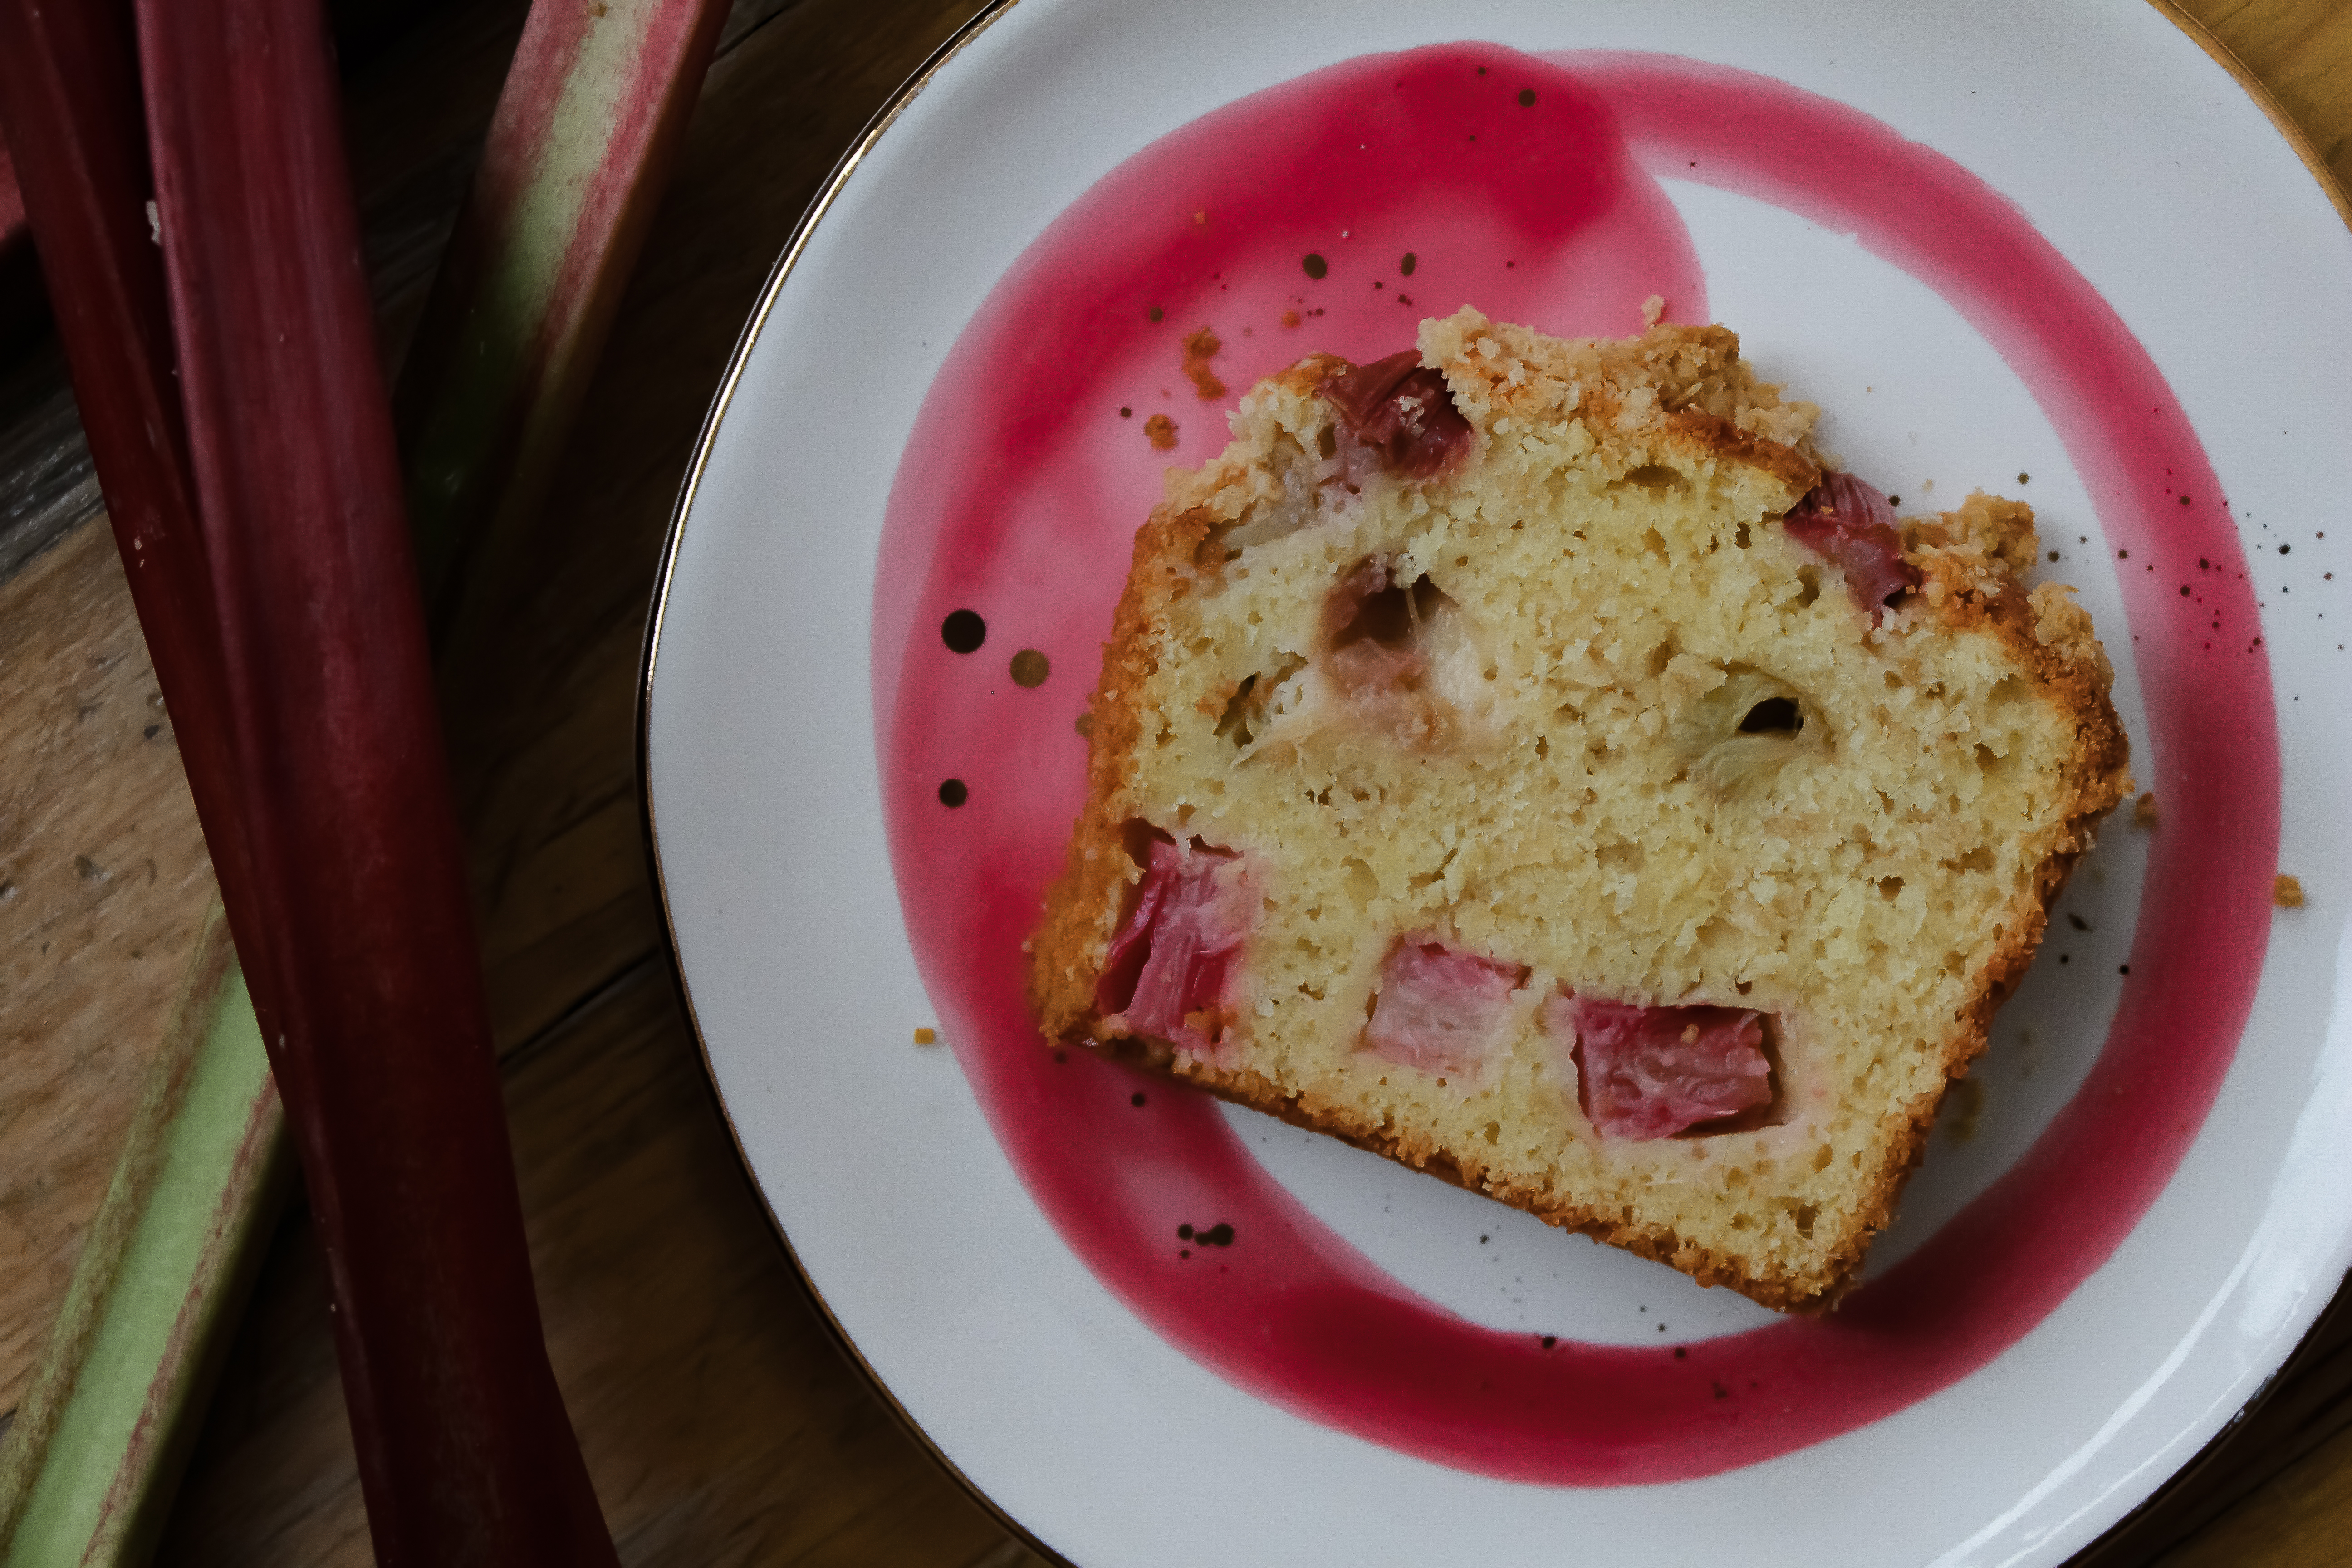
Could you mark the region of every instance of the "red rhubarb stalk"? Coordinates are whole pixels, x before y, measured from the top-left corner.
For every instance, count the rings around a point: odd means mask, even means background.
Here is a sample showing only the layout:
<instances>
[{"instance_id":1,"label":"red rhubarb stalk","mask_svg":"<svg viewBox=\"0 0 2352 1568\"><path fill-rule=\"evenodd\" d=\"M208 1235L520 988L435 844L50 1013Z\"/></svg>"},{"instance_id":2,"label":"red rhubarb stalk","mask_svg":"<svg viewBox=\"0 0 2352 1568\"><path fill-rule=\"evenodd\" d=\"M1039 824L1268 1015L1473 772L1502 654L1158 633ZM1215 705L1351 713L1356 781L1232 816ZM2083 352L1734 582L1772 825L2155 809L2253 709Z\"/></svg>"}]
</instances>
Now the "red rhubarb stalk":
<instances>
[{"instance_id":1,"label":"red rhubarb stalk","mask_svg":"<svg viewBox=\"0 0 2352 1568\"><path fill-rule=\"evenodd\" d=\"M0 353L5 353L31 331L42 314L42 299L25 204L17 183L5 135L0 135Z\"/></svg>"},{"instance_id":2,"label":"red rhubarb stalk","mask_svg":"<svg viewBox=\"0 0 2352 1568\"><path fill-rule=\"evenodd\" d=\"M28 240L29 229L26 209L5 138L0 138L0 251L18 242Z\"/></svg>"},{"instance_id":3,"label":"red rhubarb stalk","mask_svg":"<svg viewBox=\"0 0 2352 1568\"><path fill-rule=\"evenodd\" d=\"M16 172L7 152L7 136L0 136L0 355L8 355L32 335L47 315L47 304L40 290L40 262L33 255L33 226L25 219L24 195L16 186Z\"/></svg>"},{"instance_id":4,"label":"red rhubarb stalk","mask_svg":"<svg viewBox=\"0 0 2352 1568\"><path fill-rule=\"evenodd\" d=\"M516 541L519 521L535 507L582 397L661 193L728 9L726 0L541 0L532 7L496 109L478 171L400 377L398 413L407 448L411 520L429 604L438 599L470 549Z\"/></svg>"},{"instance_id":5,"label":"red rhubarb stalk","mask_svg":"<svg viewBox=\"0 0 2352 1568\"><path fill-rule=\"evenodd\" d=\"M390 409L383 390L324 17L313 0L138 0L139 47L183 409L213 586L257 923L236 928L239 950L271 977L274 1057L333 1287L339 1350L378 1562L389 1565L616 1563L543 1347L446 777Z\"/></svg>"}]
</instances>

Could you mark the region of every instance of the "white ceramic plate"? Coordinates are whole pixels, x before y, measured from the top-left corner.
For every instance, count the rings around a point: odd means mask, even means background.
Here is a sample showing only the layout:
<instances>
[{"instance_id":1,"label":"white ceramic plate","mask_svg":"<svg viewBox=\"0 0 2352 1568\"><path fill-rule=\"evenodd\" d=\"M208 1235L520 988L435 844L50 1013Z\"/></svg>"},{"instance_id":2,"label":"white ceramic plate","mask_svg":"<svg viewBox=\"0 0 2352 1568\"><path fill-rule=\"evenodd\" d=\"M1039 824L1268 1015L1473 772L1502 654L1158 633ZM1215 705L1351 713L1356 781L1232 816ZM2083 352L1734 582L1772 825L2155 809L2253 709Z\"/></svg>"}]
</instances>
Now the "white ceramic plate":
<instances>
[{"instance_id":1,"label":"white ceramic plate","mask_svg":"<svg viewBox=\"0 0 2352 1568\"><path fill-rule=\"evenodd\" d=\"M2352 237L2295 148L2195 38L2137 0L1958 6L1533 0L1154 5L1024 0L967 30L860 142L786 252L719 394L677 521L648 645L642 732L646 805L672 938L698 1029L744 1157L798 1263L874 1376L950 1463L1035 1542L1087 1568L1202 1562L2059 1563L2143 1500L2261 1387L2334 1291L2352 1254L2352 1066L2345 679L2336 435L2352 423ZM933 928L982 861L1076 797L1079 712L1118 575L1100 563L1154 499L1144 415L1174 411L1186 462L1215 450L1217 420L1163 361L1105 363L1100 426L972 584L990 638L969 657L941 647L941 574L919 484L891 500L909 438L956 416L924 405L944 365L955 397L987 395L951 350L983 334L992 292L1097 182L1199 117L1350 58L1469 37L1523 51L1648 50L1769 78L1859 135L1906 139L1978 180L2136 348L2185 475L2208 461L2230 509L2194 496L2176 526L2148 499L2180 479L2126 469L2126 414L2054 394L2067 340L1966 224L1916 254L1856 164L1860 238L1814 220L1849 174L1835 161L1790 174L1752 148L1745 177L1673 166L1685 124L1622 109L1638 168L1689 237L1710 313L1740 330L1749 360L1829 410L1824 443L1916 510L2028 471L2043 532L2114 653L2137 773L2171 806L2154 834L2116 822L2076 877L2033 974L2000 1016L1971 1128L1947 1126L1870 1268L1878 1281L2056 1142L2098 1136L2147 1191L2049 1221L2081 1231L2067 1266L1983 1287L2016 1321L1979 1356L1856 1417L1614 1485L1517 1478L1507 1435L1428 1441L1255 1375L1219 1350L1216 1321L1138 1289L1062 1176L1017 1166L994 1126L1027 1079L977 1093L984 1021L935 943L919 966L899 897ZM1237 1146L1354 1284L1465 1333L1728 1355L1772 1327L1761 1309L1330 1142L1224 1110ZM1020 647L1052 655L1034 723L971 761L969 805L939 804L929 751L891 739L901 682L972 682L974 713L1001 712ZM950 810L963 839L901 836L945 860L892 865L884 795L905 824ZM1268 300L1318 298L1287 271L1234 310L1276 341ZM2279 868L2298 875L2309 902L2272 917L2247 900ZM2201 579L2181 552L2220 528L2230 555ZM1245 1233L1217 1262L1243 1270L1276 1238ZM1622 94L1624 59L1567 64ZM1424 1370L1405 1360L1366 1373L1411 1391ZM1314 238L1347 282L1352 234ZM1696 1426L1770 1416L1731 1400ZM1034 340L1090 329L1045 315ZM909 1043L937 1026L955 1050Z\"/></svg>"}]
</instances>

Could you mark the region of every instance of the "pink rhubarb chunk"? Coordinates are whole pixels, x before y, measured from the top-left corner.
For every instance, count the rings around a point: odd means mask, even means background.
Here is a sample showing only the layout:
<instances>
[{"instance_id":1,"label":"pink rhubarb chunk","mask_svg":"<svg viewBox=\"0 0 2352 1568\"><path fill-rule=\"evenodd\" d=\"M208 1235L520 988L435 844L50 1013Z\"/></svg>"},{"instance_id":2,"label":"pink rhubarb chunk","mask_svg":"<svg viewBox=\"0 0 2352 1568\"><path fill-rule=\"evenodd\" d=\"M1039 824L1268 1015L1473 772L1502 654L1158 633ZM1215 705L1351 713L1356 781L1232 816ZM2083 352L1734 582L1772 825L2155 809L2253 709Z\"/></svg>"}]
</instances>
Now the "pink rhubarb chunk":
<instances>
[{"instance_id":1,"label":"pink rhubarb chunk","mask_svg":"<svg viewBox=\"0 0 2352 1568\"><path fill-rule=\"evenodd\" d=\"M1253 897L1248 868L1233 854L1155 839L1135 905L1110 944L1097 991L1097 1009L1107 1020L1132 1032L1198 1051L1212 1050L1220 1042L1234 1010L1243 944L1252 926Z\"/></svg>"},{"instance_id":2,"label":"pink rhubarb chunk","mask_svg":"<svg viewBox=\"0 0 2352 1568\"><path fill-rule=\"evenodd\" d=\"M1458 464L1475 442L1473 428L1454 405L1450 391L1439 371L1420 366L1418 351L1407 350L1368 364L1349 367L1327 378L1319 388L1349 435L1361 444L1379 450L1385 468L1409 479L1424 479L1436 477Z\"/></svg>"},{"instance_id":3,"label":"pink rhubarb chunk","mask_svg":"<svg viewBox=\"0 0 2352 1568\"><path fill-rule=\"evenodd\" d=\"M1772 1100L1771 1066L1765 1054L1759 1013L1712 1005L1648 1006L1580 998L1565 994L1554 996L1544 1007L1543 1026L1557 1040L1573 1038L1584 1112L1603 1136L1631 1140L1672 1137L1703 1123L1759 1109Z\"/></svg>"},{"instance_id":4,"label":"pink rhubarb chunk","mask_svg":"<svg viewBox=\"0 0 2352 1568\"><path fill-rule=\"evenodd\" d=\"M1433 1074L1472 1076L1484 1067L1500 1047L1511 994L1526 981L1526 967L1501 963L1417 934L1403 940L1383 962L1379 996L1364 1035L1364 1047L1383 1058Z\"/></svg>"},{"instance_id":5,"label":"pink rhubarb chunk","mask_svg":"<svg viewBox=\"0 0 2352 1568\"><path fill-rule=\"evenodd\" d=\"M1881 491L1846 473L1824 473L1822 481L1785 515L1782 525L1791 539L1843 569L1851 595L1878 623L1890 599L1919 585L1919 572L1902 559L1902 541L1891 504Z\"/></svg>"}]
</instances>

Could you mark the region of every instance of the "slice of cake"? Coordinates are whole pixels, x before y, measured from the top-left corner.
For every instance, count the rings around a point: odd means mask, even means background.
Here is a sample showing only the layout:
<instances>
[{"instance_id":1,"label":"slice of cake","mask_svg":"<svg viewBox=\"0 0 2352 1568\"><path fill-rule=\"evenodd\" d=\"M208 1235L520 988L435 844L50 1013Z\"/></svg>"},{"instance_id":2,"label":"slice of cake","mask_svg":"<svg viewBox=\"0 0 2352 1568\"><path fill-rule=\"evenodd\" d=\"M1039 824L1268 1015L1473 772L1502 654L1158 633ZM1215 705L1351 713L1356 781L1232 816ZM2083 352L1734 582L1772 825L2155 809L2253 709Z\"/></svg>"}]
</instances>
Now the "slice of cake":
<instances>
[{"instance_id":1,"label":"slice of cake","mask_svg":"<svg viewBox=\"0 0 2352 1568\"><path fill-rule=\"evenodd\" d=\"M2021 584L2036 546L2027 507L1981 495L1943 516L1899 521L1876 489L1829 468L1809 441L1815 409L1754 381L1729 331L1661 325L1629 342L1558 342L1465 311L1423 324L1419 348L1365 366L1312 357L1247 395L1220 459L1169 477L1168 499L1141 530L1094 706L1089 799L1033 951L1032 997L1049 1039L1083 1041L1379 1152L1780 1308L1821 1308L1848 1287L1923 1147L1946 1087L1985 1046L1992 1012L2024 971L2067 871L2129 785L2105 655L2065 588Z\"/></svg>"}]
</instances>

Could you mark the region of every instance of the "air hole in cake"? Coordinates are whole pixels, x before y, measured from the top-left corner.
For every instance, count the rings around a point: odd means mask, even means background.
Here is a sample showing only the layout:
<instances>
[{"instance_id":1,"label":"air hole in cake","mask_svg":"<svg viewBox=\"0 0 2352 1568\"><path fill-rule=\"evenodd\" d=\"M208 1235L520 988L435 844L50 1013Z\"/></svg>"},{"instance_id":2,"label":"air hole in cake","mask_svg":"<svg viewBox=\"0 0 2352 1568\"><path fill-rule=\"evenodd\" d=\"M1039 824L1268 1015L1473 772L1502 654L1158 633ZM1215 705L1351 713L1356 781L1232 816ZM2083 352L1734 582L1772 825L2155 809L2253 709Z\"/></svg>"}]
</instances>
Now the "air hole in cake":
<instances>
[{"instance_id":1,"label":"air hole in cake","mask_svg":"<svg viewBox=\"0 0 2352 1568\"><path fill-rule=\"evenodd\" d=\"M1441 1077L1441 1083L1455 1078L1480 1080L1500 1059L1510 1018L1512 994L1524 984L1529 971L1523 965L1501 963L1449 944L1430 933L1415 932L1402 938L1384 959L1362 1039L1362 1048L1389 1061Z\"/></svg>"},{"instance_id":2,"label":"air hole in cake","mask_svg":"<svg viewBox=\"0 0 2352 1568\"><path fill-rule=\"evenodd\" d=\"M1215 731L1216 734L1237 747L1246 747L1253 737L1248 723L1248 704L1259 680L1259 676L1254 673L1243 679L1224 709Z\"/></svg>"},{"instance_id":3,"label":"air hole in cake","mask_svg":"<svg viewBox=\"0 0 2352 1568\"><path fill-rule=\"evenodd\" d=\"M1653 464L1633 468L1611 489L1636 489L1645 492L1654 500L1670 493L1690 489L1690 480L1682 471L1669 465Z\"/></svg>"},{"instance_id":4,"label":"air hole in cake","mask_svg":"<svg viewBox=\"0 0 2352 1568\"><path fill-rule=\"evenodd\" d=\"M1460 466L1475 444L1475 431L1454 405L1450 389L1439 371L1421 366L1418 350L1408 350L1363 365L1347 365L1327 376L1318 389L1338 416L1345 439L1335 441L1335 450L1352 442L1378 455L1381 466L1391 473L1409 479L1432 480Z\"/></svg>"},{"instance_id":5,"label":"air hole in cake","mask_svg":"<svg viewBox=\"0 0 2352 1568\"><path fill-rule=\"evenodd\" d=\"M1289 655L1271 671L1254 672L1241 680L1223 711L1213 733L1238 749L1245 750L1263 738L1277 720L1293 706L1298 695L1290 681L1307 665L1306 658Z\"/></svg>"},{"instance_id":6,"label":"air hole in cake","mask_svg":"<svg viewBox=\"0 0 2352 1568\"><path fill-rule=\"evenodd\" d=\"M1671 757L1712 795L1723 801L1768 791L1783 769L1801 759L1822 754L1830 748L1825 724L1809 721L1803 698L1795 689L1769 673L1744 666L1727 669L1722 684L1693 700L1669 725L1667 738Z\"/></svg>"},{"instance_id":7,"label":"air hole in cake","mask_svg":"<svg viewBox=\"0 0 2352 1568\"><path fill-rule=\"evenodd\" d=\"M1374 554L1355 563L1327 597L1323 607L1323 669L1340 699L1351 706L1361 728L1382 731L1409 746L1434 747L1475 737L1463 721L1481 717L1493 700L1485 689L1495 668L1481 646L1484 639L1467 614L1424 574L1402 582L1390 556Z\"/></svg>"},{"instance_id":8,"label":"air hole in cake","mask_svg":"<svg viewBox=\"0 0 2352 1568\"><path fill-rule=\"evenodd\" d=\"M1760 1011L1708 1005L1655 1006L1589 998L1561 990L1547 1000L1539 1014L1540 1026L1558 1048L1565 1048L1576 1065L1580 1104L1587 1118L1603 1137L1627 1141L1706 1137L1776 1124L1786 1119L1777 1019Z\"/></svg>"},{"instance_id":9,"label":"air hole in cake","mask_svg":"<svg viewBox=\"0 0 2352 1568\"><path fill-rule=\"evenodd\" d=\"M1388 556L1373 556L1358 563L1326 602L1325 621L1328 644L1335 653L1370 641L1384 651L1403 653L1412 649L1423 613L1434 610L1439 600L1451 604L1424 574L1407 585L1395 579Z\"/></svg>"},{"instance_id":10,"label":"air hole in cake","mask_svg":"<svg viewBox=\"0 0 2352 1568\"><path fill-rule=\"evenodd\" d=\"M1793 736L1802 729L1803 719L1796 700L1787 697L1770 697L1756 703L1739 721L1738 732L1743 734L1769 734Z\"/></svg>"},{"instance_id":11,"label":"air hole in cake","mask_svg":"<svg viewBox=\"0 0 2352 1568\"><path fill-rule=\"evenodd\" d=\"M1196 837L1183 842L1141 821L1130 821L1123 831L1127 850L1144 873L1126 892L1121 918L1105 957L1096 989L1097 1010L1109 1032L1138 1035L1198 1052L1212 1052L1223 1041L1241 1013L1241 956L1259 906L1250 865L1234 851L1210 847Z\"/></svg>"},{"instance_id":12,"label":"air hole in cake","mask_svg":"<svg viewBox=\"0 0 2352 1568\"><path fill-rule=\"evenodd\" d=\"M1618 841L1601 846L1595 856L1599 863L1612 869L1630 873L1642 871L1647 861L1643 846L1638 841Z\"/></svg>"}]
</instances>

